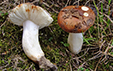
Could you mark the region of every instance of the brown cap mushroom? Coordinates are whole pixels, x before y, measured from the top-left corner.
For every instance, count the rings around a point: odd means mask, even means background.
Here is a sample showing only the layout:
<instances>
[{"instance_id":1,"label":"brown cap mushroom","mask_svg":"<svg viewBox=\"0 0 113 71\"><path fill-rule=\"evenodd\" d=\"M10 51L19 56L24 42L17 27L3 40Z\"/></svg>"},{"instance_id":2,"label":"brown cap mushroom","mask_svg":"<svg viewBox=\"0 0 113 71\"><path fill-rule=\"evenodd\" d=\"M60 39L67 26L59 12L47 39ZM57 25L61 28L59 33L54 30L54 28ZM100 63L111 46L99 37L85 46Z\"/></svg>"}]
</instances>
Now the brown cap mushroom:
<instances>
[{"instance_id":1,"label":"brown cap mushroom","mask_svg":"<svg viewBox=\"0 0 113 71\"><path fill-rule=\"evenodd\" d=\"M64 8L60 11L60 12L58 16L58 23L59 25L64 31L72 33L80 33L85 31L89 29L93 24L95 20L95 15L92 9L88 7L84 6L77 6L79 7L75 6L68 6Z\"/></svg>"},{"instance_id":2,"label":"brown cap mushroom","mask_svg":"<svg viewBox=\"0 0 113 71\"><path fill-rule=\"evenodd\" d=\"M58 23L59 25L64 31L69 32L68 41L68 42L70 46L67 48L71 49L69 50L75 54L78 54L80 51L82 47L83 41L83 37L82 32L84 32L88 30L93 24L95 20L95 15L92 9L88 7L84 6L68 6L64 8L59 12L58 19Z\"/></svg>"}]
</instances>

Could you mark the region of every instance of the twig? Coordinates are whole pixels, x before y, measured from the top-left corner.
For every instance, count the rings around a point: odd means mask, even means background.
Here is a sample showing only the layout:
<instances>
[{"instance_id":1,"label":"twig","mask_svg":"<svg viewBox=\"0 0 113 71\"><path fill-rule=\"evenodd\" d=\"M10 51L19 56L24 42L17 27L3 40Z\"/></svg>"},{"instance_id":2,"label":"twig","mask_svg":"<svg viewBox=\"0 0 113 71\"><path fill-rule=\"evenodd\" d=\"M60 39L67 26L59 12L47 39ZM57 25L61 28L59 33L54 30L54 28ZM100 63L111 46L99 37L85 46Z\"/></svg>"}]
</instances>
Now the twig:
<instances>
[{"instance_id":1,"label":"twig","mask_svg":"<svg viewBox=\"0 0 113 71\"><path fill-rule=\"evenodd\" d=\"M5 19L5 21L0 27L0 31L1 29L1 28L4 24L5 26L6 21Z\"/></svg>"},{"instance_id":2,"label":"twig","mask_svg":"<svg viewBox=\"0 0 113 71\"><path fill-rule=\"evenodd\" d=\"M65 4L65 8L69 2L69 0L67 0L67 3Z\"/></svg>"},{"instance_id":3,"label":"twig","mask_svg":"<svg viewBox=\"0 0 113 71\"><path fill-rule=\"evenodd\" d=\"M1 3L0 4L1 5L4 3L8 2L8 0L6 0Z\"/></svg>"},{"instance_id":4,"label":"twig","mask_svg":"<svg viewBox=\"0 0 113 71\"><path fill-rule=\"evenodd\" d=\"M85 3L85 7L87 3L91 1L89 0Z\"/></svg>"},{"instance_id":5,"label":"twig","mask_svg":"<svg viewBox=\"0 0 113 71\"><path fill-rule=\"evenodd\" d=\"M104 56L100 53L87 60L88 61L93 60L102 56Z\"/></svg>"},{"instance_id":6,"label":"twig","mask_svg":"<svg viewBox=\"0 0 113 71\"><path fill-rule=\"evenodd\" d=\"M107 47L105 51L106 54L109 50L110 49L112 49L113 47L112 45L111 47Z\"/></svg>"},{"instance_id":7,"label":"twig","mask_svg":"<svg viewBox=\"0 0 113 71\"><path fill-rule=\"evenodd\" d=\"M41 3L43 4L55 12L58 13L58 11L55 11L54 8L53 8L46 3L44 2Z\"/></svg>"},{"instance_id":8,"label":"twig","mask_svg":"<svg viewBox=\"0 0 113 71\"><path fill-rule=\"evenodd\" d=\"M85 63L86 65L86 62L82 63L78 68L80 68L84 66Z\"/></svg>"},{"instance_id":9,"label":"twig","mask_svg":"<svg viewBox=\"0 0 113 71\"><path fill-rule=\"evenodd\" d=\"M112 69L113 71L113 67L112 66L108 66Z\"/></svg>"},{"instance_id":10,"label":"twig","mask_svg":"<svg viewBox=\"0 0 113 71\"><path fill-rule=\"evenodd\" d=\"M97 71L97 68L99 64L101 59L103 58L101 57L98 62L94 70L95 71Z\"/></svg>"},{"instance_id":11,"label":"twig","mask_svg":"<svg viewBox=\"0 0 113 71\"><path fill-rule=\"evenodd\" d=\"M72 67L70 63L70 71L72 71Z\"/></svg>"},{"instance_id":12,"label":"twig","mask_svg":"<svg viewBox=\"0 0 113 71\"><path fill-rule=\"evenodd\" d=\"M105 62L107 60L107 56L105 56L101 61L101 62Z\"/></svg>"},{"instance_id":13,"label":"twig","mask_svg":"<svg viewBox=\"0 0 113 71\"><path fill-rule=\"evenodd\" d=\"M101 14L102 14L108 18L111 22L112 24L113 22L109 16L103 13L99 12Z\"/></svg>"},{"instance_id":14,"label":"twig","mask_svg":"<svg viewBox=\"0 0 113 71\"><path fill-rule=\"evenodd\" d=\"M39 0L34 0L36 1L30 2L32 3L39 2Z\"/></svg>"},{"instance_id":15,"label":"twig","mask_svg":"<svg viewBox=\"0 0 113 71\"><path fill-rule=\"evenodd\" d=\"M81 0L78 0L78 7L79 5L79 1Z\"/></svg>"},{"instance_id":16,"label":"twig","mask_svg":"<svg viewBox=\"0 0 113 71\"><path fill-rule=\"evenodd\" d=\"M113 54L112 56L109 52L108 54L109 49L112 49L113 47L112 45L111 47L107 47L105 51L106 52L99 51L105 55L109 55L109 56L113 57Z\"/></svg>"},{"instance_id":17,"label":"twig","mask_svg":"<svg viewBox=\"0 0 113 71\"><path fill-rule=\"evenodd\" d=\"M113 57L113 55L109 54L111 53L106 53L101 51L99 52L107 56L108 55L112 57Z\"/></svg>"},{"instance_id":18,"label":"twig","mask_svg":"<svg viewBox=\"0 0 113 71\"><path fill-rule=\"evenodd\" d=\"M5 69L9 64L9 63L4 66L1 66L0 69L1 71L4 67Z\"/></svg>"},{"instance_id":19,"label":"twig","mask_svg":"<svg viewBox=\"0 0 113 71\"><path fill-rule=\"evenodd\" d=\"M101 51L102 47L106 41L104 40L99 47Z\"/></svg>"},{"instance_id":20,"label":"twig","mask_svg":"<svg viewBox=\"0 0 113 71\"><path fill-rule=\"evenodd\" d=\"M33 64L33 62L28 69L29 70L32 68ZM25 69L24 71L26 71Z\"/></svg>"},{"instance_id":21,"label":"twig","mask_svg":"<svg viewBox=\"0 0 113 71\"><path fill-rule=\"evenodd\" d=\"M82 55L77 58L80 58L86 55L86 54L89 50L89 48L87 48L87 51Z\"/></svg>"},{"instance_id":22,"label":"twig","mask_svg":"<svg viewBox=\"0 0 113 71\"><path fill-rule=\"evenodd\" d=\"M78 3L78 7L79 5L79 1L81 0L79 0L75 2L74 1L73 5L77 3Z\"/></svg>"}]
</instances>

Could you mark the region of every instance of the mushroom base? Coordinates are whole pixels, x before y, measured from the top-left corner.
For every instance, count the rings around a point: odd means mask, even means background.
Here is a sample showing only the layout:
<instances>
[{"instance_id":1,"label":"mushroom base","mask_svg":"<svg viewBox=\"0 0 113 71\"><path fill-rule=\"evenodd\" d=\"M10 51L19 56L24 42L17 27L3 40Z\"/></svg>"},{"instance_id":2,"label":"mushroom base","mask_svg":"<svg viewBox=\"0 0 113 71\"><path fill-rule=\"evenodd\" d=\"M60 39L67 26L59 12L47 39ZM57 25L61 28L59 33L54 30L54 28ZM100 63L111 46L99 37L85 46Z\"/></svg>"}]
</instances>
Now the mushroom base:
<instances>
[{"instance_id":1,"label":"mushroom base","mask_svg":"<svg viewBox=\"0 0 113 71\"><path fill-rule=\"evenodd\" d=\"M68 39L69 47L68 47L71 52L75 54L78 54L81 50L83 42L83 37L82 33L69 33Z\"/></svg>"},{"instance_id":2,"label":"mushroom base","mask_svg":"<svg viewBox=\"0 0 113 71\"><path fill-rule=\"evenodd\" d=\"M39 61L34 61L35 63L39 65L39 67L44 69L48 71L57 71L58 69L56 65L52 64L49 60L44 57L46 56L42 56Z\"/></svg>"}]
</instances>

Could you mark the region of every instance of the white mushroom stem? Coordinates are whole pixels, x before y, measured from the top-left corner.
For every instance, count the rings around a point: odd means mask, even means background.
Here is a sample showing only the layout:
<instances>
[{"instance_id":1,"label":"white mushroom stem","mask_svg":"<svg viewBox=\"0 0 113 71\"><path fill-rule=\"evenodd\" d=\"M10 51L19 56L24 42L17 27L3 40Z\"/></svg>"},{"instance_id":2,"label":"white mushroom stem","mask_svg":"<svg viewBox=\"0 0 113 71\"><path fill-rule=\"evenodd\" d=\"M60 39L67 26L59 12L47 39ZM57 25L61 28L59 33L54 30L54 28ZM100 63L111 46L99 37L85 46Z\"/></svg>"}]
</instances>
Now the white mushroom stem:
<instances>
[{"instance_id":1,"label":"white mushroom stem","mask_svg":"<svg viewBox=\"0 0 113 71\"><path fill-rule=\"evenodd\" d=\"M22 43L23 49L25 53L31 60L35 61L39 61L42 56L44 56L44 53L41 48L39 42L39 37L38 39L39 33L38 35L39 31L39 26L35 24L31 21L28 20L24 22L23 25L23 34Z\"/></svg>"},{"instance_id":2,"label":"white mushroom stem","mask_svg":"<svg viewBox=\"0 0 113 71\"><path fill-rule=\"evenodd\" d=\"M39 30L39 26L33 23L32 21L28 20L24 22L23 25L23 34L22 43L23 49L26 55L32 60L36 63L39 64L39 67L47 70L48 69L50 68L51 69L54 71L57 71L57 67L53 64L47 59L45 58L44 53L41 48L39 42L39 37L38 39L39 34L38 36Z\"/></svg>"},{"instance_id":3,"label":"white mushroom stem","mask_svg":"<svg viewBox=\"0 0 113 71\"><path fill-rule=\"evenodd\" d=\"M82 33L69 33L68 40L69 46L70 44L69 49L72 53L77 54L79 53L82 47L83 41L83 37Z\"/></svg>"}]
</instances>

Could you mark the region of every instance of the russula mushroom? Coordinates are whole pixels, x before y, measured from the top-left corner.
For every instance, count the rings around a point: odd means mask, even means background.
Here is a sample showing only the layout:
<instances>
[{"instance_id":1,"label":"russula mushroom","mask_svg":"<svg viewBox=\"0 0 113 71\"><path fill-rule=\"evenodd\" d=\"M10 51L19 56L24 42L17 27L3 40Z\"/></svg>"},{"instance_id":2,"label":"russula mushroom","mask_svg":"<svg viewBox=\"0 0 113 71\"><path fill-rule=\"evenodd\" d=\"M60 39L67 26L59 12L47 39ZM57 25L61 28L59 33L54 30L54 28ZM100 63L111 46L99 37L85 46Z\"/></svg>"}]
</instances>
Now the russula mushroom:
<instances>
[{"instance_id":1,"label":"russula mushroom","mask_svg":"<svg viewBox=\"0 0 113 71\"><path fill-rule=\"evenodd\" d=\"M13 9L9 15L9 20L13 23L20 26L23 26L23 30L22 45L23 49L25 53L28 57L29 58L36 63L39 64L39 67L45 69L53 69L54 71L57 70L57 67L53 64L47 59L45 58L43 50L42 50L40 45L38 36L39 34L39 29L40 29L49 25L53 20L49 13L45 10L42 8L38 6L36 6L30 3L24 3L22 4L21 4L17 6Z\"/></svg>"},{"instance_id":2,"label":"russula mushroom","mask_svg":"<svg viewBox=\"0 0 113 71\"><path fill-rule=\"evenodd\" d=\"M95 15L92 9L86 6L68 6L64 8L59 12L58 17L58 23L61 28L65 31L69 33L68 39L69 47L68 47L72 53L77 54L79 53L82 47L83 41L83 37L82 33L88 30L94 23L95 19Z\"/></svg>"}]
</instances>

